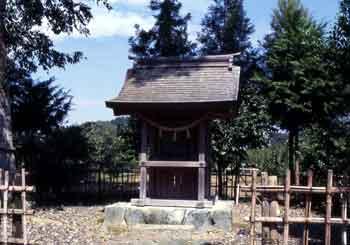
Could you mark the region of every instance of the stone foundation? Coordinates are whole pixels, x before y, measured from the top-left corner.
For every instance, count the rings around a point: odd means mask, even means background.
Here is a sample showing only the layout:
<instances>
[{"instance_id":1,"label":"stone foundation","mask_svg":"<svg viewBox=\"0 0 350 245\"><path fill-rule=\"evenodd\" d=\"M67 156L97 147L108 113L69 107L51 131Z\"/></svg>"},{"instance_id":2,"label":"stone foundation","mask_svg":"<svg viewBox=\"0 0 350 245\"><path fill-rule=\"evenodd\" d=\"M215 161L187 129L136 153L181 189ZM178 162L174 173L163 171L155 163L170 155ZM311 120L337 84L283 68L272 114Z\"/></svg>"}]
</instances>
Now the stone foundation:
<instances>
[{"instance_id":1,"label":"stone foundation","mask_svg":"<svg viewBox=\"0 0 350 245\"><path fill-rule=\"evenodd\" d=\"M159 225L183 225L192 226L194 230L213 230L218 229L226 231L231 231L232 227L232 213L233 203L231 202L218 201L212 208L192 208L170 207L138 207L134 206L129 203L118 203L111 205L105 207L105 213L104 226L107 228L125 226L133 226L142 224Z\"/></svg>"}]
</instances>

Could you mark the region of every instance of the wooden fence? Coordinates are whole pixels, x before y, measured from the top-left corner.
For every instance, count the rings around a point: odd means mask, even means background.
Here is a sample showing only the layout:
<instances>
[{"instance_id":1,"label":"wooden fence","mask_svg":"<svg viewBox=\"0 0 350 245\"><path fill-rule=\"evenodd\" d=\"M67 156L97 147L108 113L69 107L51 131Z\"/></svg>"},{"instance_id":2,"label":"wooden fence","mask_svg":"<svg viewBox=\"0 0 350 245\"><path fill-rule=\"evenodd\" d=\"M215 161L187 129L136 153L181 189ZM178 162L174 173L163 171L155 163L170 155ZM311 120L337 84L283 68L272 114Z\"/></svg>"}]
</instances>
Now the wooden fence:
<instances>
[{"instance_id":1,"label":"wooden fence","mask_svg":"<svg viewBox=\"0 0 350 245\"><path fill-rule=\"evenodd\" d=\"M11 174L7 171L0 169L0 180L1 202L2 203L0 211L1 215L2 227L2 231L1 242L4 244L12 243L17 244L27 244L27 216L33 214L33 210L27 209L27 192L32 192L34 187L26 185L26 173L25 169L21 169L20 173ZM20 201L16 201L16 196L20 195ZM10 225L12 222L12 226Z\"/></svg>"},{"instance_id":2,"label":"wooden fence","mask_svg":"<svg viewBox=\"0 0 350 245\"><path fill-rule=\"evenodd\" d=\"M222 174L222 194L220 199L230 200L234 200L237 206L242 199L246 200L250 199L251 195L251 190L246 188L241 188L241 186L250 186L252 182L253 172L256 172L257 176L256 177L256 182L262 184L263 184L264 180L264 175L267 172L260 172L260 170L256 168L241 168L238 177L236 173L229 169L226 169ZM210 180L211 180L210 186L211 193L210 191L211 196L219 196L219 176L216 171L212 171ZM278 176L269 176L274 179L276 183L282 182ZM258 196L257 199L260 203L261 201ZM235 181L237 177L238 181Z\"/></svg>"},{"instance_id":3,"label":"wooden fence","mask_svg":"<svg viewBox=\"0 0 350 245\"><path fill-rule=\"evenodd\" d=\"M76 167L68 169L70 173L67 179L67 183L61 190L62 197L67 199L90 200L94 199L103 200L111 198L118 200L125 200L136 197L138 196L139 176L139 169L136 167L109 167L111 168L103 167L87 167L84 166L80 167Z\"/></svg>"},{"instance_id":4,"label":"wooden fence","mask_svg":"<svg viewBox=\"0 0 350 245\"><path fill-rule=\"evenodd\" d=\"M308 171L307 184L306 186L295 186L291 185L291 175L289 169L286 173L284 185L257 185L257 174L255 170L253 174L252 182L250 186L242 186L241 188L251 191L251 202L250 225L250 244L252 245L256 244L256 223L262 223L264 228L264 224L269 224L273 226L277 224L283 224L283 245L287 245L289 240L289 224L303 224L304 226L302 245L309 245L309 228L311 224L323 224L325 229L324 236L324 245L331 245L331 225L336 224L340 225L342 230L342 241L337 244L347 245L347 231L346 226L350 224L350 220L347 216L347 199L346 195L350 192L350 187L342 186L333 186L333 174L332 169L328 171L327 183L325 187L319 187L313 186L313 172L310 170ZM283 217L278 217L269 215L265 216L256 216L256 200L259 193L271 194L282 193L284 194L284 210ZM290 212L291 195L292 193L305 195L305 209L303 217L291 217ZM311 196L314 194L318 194L325 195L325 199L326 209L324 217L313 217L311 212L312 202ZM332 217L332 196L335 194L340 194L342 203L341 208L341 217ZM279 239L275 237L272 239Z\"/></svg>"},{"instance_id":5,"label":"wooden fence","mask_svg":"<svg viewBox=\"0 0 350 245\"><path fill-rule=\"evenodd\" d=\"M139 182L140 178L139 173L139 169L137 165L133 166L107 167L95 167L99 164L84 164L80 165L76 164L76 165L69 166L64 169L64 176L60 180L64 178L64 182L59 191L60 194L59 199L64 201L87 200L102 200L113 199L114 201L121 200L127 200L133 198L137 198L139 195ZM250 198L250 193L244 189L240 189L240 185L249 185L252 181L252 173L259 170L252 168L241 168L239 177L236 177L235 172L230 169L226 169L222 175L222 191L220 199L235 200L238 204L239 198ZM219 175L216 171L212 171L210 179L210 195L215 196L219 194ZM31 178L33 183L35 183L35 173L32 172ZM261 182L262 180L261 176L258 176L256 181ZM239 178L239 182L235 182L236 178Z\"/></svg>"},{"instance_id":6,"label":"wooden fence","mask_svg":"<svg viewBox=\"0 0 350 245\"><path fill-rule=\"evenodd\" d=\"M96 198L100 200L104 200L109 198L117 200L126 200L132 198L137 198L139 194L139 169L137 166L121 167L100 167L74 166L65 170L65 172L69 172L65 185L60 192L64 195L60 198L70 199L75 198L81 200L86 199L91 200ZM250 198L250 193L239 188L240 185L249 185L252 181L252 173L258 169L249 168L245 168L240 171L239 181L235 183L235 173L229 169L225 170L222 175L222 199L230 200L234 200L238 203L239 197ZM219 186L219 176L217 172L214 171L211 173L210 184L211 197L218 195ZM257 176L258 181L261 181L261 177ZM234 194L238 192L238 196Z\"/></svg>"}]
</instances>

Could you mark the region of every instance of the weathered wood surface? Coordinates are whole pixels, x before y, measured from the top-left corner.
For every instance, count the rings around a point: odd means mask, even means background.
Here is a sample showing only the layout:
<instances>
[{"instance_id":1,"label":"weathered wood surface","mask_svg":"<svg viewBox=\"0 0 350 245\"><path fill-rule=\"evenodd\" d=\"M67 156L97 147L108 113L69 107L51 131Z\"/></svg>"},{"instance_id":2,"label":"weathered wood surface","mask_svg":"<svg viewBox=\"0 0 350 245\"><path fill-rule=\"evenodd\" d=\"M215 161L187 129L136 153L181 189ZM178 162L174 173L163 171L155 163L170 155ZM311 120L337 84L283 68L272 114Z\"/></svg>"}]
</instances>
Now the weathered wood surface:
<instances>
[{"instance_id":1,"label":"weathered wood surface","mask_svg":"<svg viewBox=\"0 0 350 245\"><path fill-rule=\"evenodd\" d=\"M256 179L254 177L250 187L252 194L252 198L250 222L250 232L251 236L250 240L250 244L255 244L255 222L276 224L281 223L283 224L283 243L284 245L288 244L289 238L289 224L304 224L303 241L303 245L307 245L309 241L309 224L324 224L325 226L324 245L331 245L331 224L337 224L342 225L342 239L341 244L346 245L347 243L347 233L346 226L350 225L350 220L347 216L347 200L345 196L350 188L348 187L333 187L333 171L329 169L327 179L327 187L312 187L313 175L311 170L308 171L308 181L307 186L291 186L291 175L289 170L286 171L285 182L284 186L260 186L256 186ZM271 215L271 208L270 211L270 216L264 216L256 217L255 210L257 192L274 193L283 192L285 196L284 199L284 213L283 217L276 217L276 214ZM304 217L290 217L290 196L292 192L299 194L306 193L306 201ZM325 217L311 217L312 198L311 195L316 193L319 194L325 194L326 200L326 210ZM332 217L332 194L341 192L342 200L341 218L336 218ZM283 187L284 191L280 188Z\"/></svg>"},{"instance_id":2,"label":"weathered wood surface","mask_svg":"<svg viewBox=\"0 0 350 245\"><path fill-rule=\"evenodd\" d=\"M139 159L140 161L140 199L145 199L147 195L147 168L141 164L147 161L147 125L144 121L142 124L141 139L141 147Z\"/></svg>"},{"instance_id":3,"label":"weathered wood surface","mask_svg":"<svg viewBox=\"0 0 350 245\"><path fill-rule=\"evenodd\" d=\"M291 175L290 170L287 170L285 180L285 192L284 213L283 222L284 220L283 227L283 243L284 245L288 245L289 231L289 225L290 199L290 191Z\"/></svg>"},{"instance_id":4,"label":"weathered wood surface","mask_svg":"<svg viewBox=\"0 0 350 245\"><path fill-rule=\"evenodd\" d=\"M305 217L308 218L309 218L311 214L312 202L312 198L311 194L307 193L306 195L305 206ZM303 245L308 245L309 243L309 223L307 223L304 225L303 238ZM313 179L313 172L310 170L308 170L307 175L307 185L310 189L312 187Z\"/></svg>"},{"instance_id":5,"label":"weathered wood surface","mask_svg":"<svg viewBox=\"0 0 350 245\"><path fill-rule=\"evenodd\" d=\"M184 168L182 167L194 168L205 167L206 165L206 163L205 162L193 161L146 161L142 163L141 162L141 166L150 167L173 167Z\"/></svg>"},{"instance_id":6,"label":"weathered wood surface","mask_svg":"<svg viewBox=\"0 0 350 245\"><path fill-rule=\"evenodd\" d=\"M269 244L270 240L270 228L268 224L262 223L262 245ZM264 193L266 194L262 196L262 216L269 216L270 214L270 206L268 194ZM261 174L262 180L262 184L264 185L268 185L268 173L266 172L262 172Z\"/></svg>"},{"instance_id":7,"label":"weathered wood surface","mask_svg":"<svg viewBox=\"0 0 350 245\"><path fill-rule=\"evenodd\" d=\"M207 200L201 200L203 201L195 200L182 200L168 199L170 200L164 199L153 199L148 198L144 199L131 199L131 203L136 206L150 206L171 207L179 207L200 208L208 208L213 207L213 201Z\"/></svg>"},{"instance_id":8,"label":"weathered wood surface","mask_svg":"<svg viewBox=\"0 0 350 245\"><path fill-rule=\"evenodd\" d=\"M255 245L255 233L256 235L255 226L256 219L255 221L256 215L255 216L256 202L256 178L257 172L255 171L253 171L252 179L251 192L252 192L251 199L251 206L250 225L250 245Z\"/></svg>"},{"instance_id":9,"label":"weathered wood surface","mask_svg":"<svg viewBox=\"0 0 350 245\"><path fill-rule=\"evenodd\" d=\"M342 202L342 204L341 217L343 221L347 220L347 214L348 202L347 198L344 194L341 196ZM347 231L346 226L342 226L342 245L347 245Z\"/></svg>"},{"instance_id":10,"label":"weathered wood surface","mask_svg":"<svg viewBox=\"0 0 350 245\"><path fill-rule=\"evenodd\" d=\"M290 186L290 192L297 193L306 193L323 194L327 193L327 188L325 187L317 187L311 186L313 187L303 186ZM256 187L257 188L257 192L276 192L283 193L284 191L284 187L283 185L271 186L265 186L261 185ZM350 187L330 187L328 191L331 193L341 193L350 192ZM250 186L245 185L245 186L240 185L240 189L246 191L250 190Z\"/></svg>"},{"instance_id":11,"label":"weathered wood surface","mask_svg":"<svg viewBox=\"0 0 350 245\"><path fill-rule=\"evenodd\" d=\"M197 178L198 172L197 168L176 168L171 167L167 168L149 168L149 193L148 197L156 199L178 199L197 200L197 191L198 187Z\"/></svg>"},{"instance_id":12,"label":"weathered wood surface","mask_svg":"<svg viewBox=\"0 0 350 245\"><path fill-rule=\"evenodd\" d=\"M14 243L19 244L28 244L27 231L27 221L26 217L33 214L33 210L27 209L26 204L26 192L33 192L33 187L26 185L26 173L24 167L20 173L20 186L16 186L16 181L15 177L17 176L15 173L9 174L9 171L3 171L3 169L0 169L0 178L1 192L1 196L2 208L0 208L0 211L2 223L2 235L0 239L2 244ZM16 193L20 193L21 195L20 203L13 203L9 203L10 196ZM12 216L12 222L13 223L9 224L9 216ZM9 230L9 225L12 225L12 229ZM16 207L19 204L20 207Z\"/></svg>"},{"instance_id":13,"label":"weathered wood surface","mask_svg":"<svg viewBox=\"0 0 350 245\"><path fill-rule=\"evenodd\" d=\"M201 122L199 126L198 147L198 161L202 163L206 162L206 142L207 126L206 122ZM206 168L202 166L198 168L198 200L200 201L204 200L205 196L206 188L206 183L205 178L206 172L205 174Z\"/></svg>"},{"instance_id":14,"label":"weathered wood surface","mask_svg":"<svg viewBox=\"0 0 350 245\"><path fill-rule=\"evenodd\" d=\"M326 203L326 207L325 226L325 245L331 245L331 225L332 207L332 194L331 190L333 183L333 171L329 169L327 179Z\"/></svg>"}]
</instances>

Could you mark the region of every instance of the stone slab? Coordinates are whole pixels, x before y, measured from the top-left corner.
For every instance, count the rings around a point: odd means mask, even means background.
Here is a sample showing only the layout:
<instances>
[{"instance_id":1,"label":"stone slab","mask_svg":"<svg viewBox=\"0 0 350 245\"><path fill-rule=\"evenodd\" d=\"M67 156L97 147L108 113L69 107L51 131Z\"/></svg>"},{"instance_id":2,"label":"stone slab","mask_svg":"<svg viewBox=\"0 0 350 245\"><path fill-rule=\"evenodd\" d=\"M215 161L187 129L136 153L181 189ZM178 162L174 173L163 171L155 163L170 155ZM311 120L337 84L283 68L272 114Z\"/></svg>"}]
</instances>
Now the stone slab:
<instances>
[{"instance_id":1,"label":"stone slab","mask_svg":"<svg viewBox=\"0 0 350 245\"><path fill-rule=\"evenodd\" d=\"M150 229L153 225L163 226L164 229L179 226L190 226L194 228L194 230L200 231L207 230L218 230L231 231L233 218L232 215L232 208L234 207L232 202L223 202L219 201L211 208L196 208L174 207L150 207L152 206L138 207L134 206L129 203L117 203L112 205L106 206L104 214L105 214L104 225L107 229L108 227L129 226L135 226L150 225Z\"/></svg>"}]
</instances>

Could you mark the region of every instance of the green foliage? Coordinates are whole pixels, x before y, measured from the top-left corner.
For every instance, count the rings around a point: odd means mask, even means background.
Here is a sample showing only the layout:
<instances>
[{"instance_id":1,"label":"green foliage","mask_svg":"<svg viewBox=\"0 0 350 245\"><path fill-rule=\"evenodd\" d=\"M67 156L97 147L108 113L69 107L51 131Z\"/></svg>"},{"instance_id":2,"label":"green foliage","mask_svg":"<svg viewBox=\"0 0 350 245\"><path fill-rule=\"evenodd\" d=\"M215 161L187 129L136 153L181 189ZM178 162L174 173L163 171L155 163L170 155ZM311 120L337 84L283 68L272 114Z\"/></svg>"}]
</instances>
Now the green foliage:
<instances>
[{"instance_id":1,"label":"green foliage","mask_svg":"<svg viewBox=\"0 0 350 245\"><path fill-rule=\"evenodd\" d=\"M350 93L350 0L342 0L340 4L340 8L337 21L329 38L328 61L331 73L330 74L337 83L338 87L337 91L338 93L336 97L337 109L336 113L342 114L350 112L350 99L349 101Z\"/></svg>"},{"instance_id":2,"label":"green foliage","mask_svg":"<svg viewBox=\"0 0 350 245\"><path fill-rule=\"evenodd\" d=\"M283 128L291 131L309 123L315 115L314 111L322 106L321 94L323 89L329 84L326 79L325 68L322 53L325 49L325 45L323 41L323 27L317 24L303 7L298 0L280 0L278 9L274 10L273 19L271 25L273 33L267 36L265 41L266 57L266 62L268 69L268 76L266 81L267 95L270 99L269 104L269 108L274 120Z\"/></svg>"},{"instance_id":3,"label":"green foliage","mask_svg":"<svg viewBox=\"0 0 350 245\"><path fill-rule=\"evenodd\" d=\"M223 54L234 53L244 51L239 61L242 68L240 87L240 94L238 104L238 116L224 120L218 120L212 123L210 127L212 157L219 170L223 170L230 165L237 170L247 157L247 149L251 147L259 147L264 145L267 135L268 128L264 97L258 95L260 88L259 84L251 80L254 73L258 68L257 63L259 58L256 51L252 50L245 50L250 47L249 36L253 31L253 27L245 14L242 1L227 1L215 0L213 4L209 7L208 12L202 21L202 32L198 34L198 39L202 44L200 54ZM234 113L237 112L237 108L232 108Z\"/></svg>"},{"instance_id":4,"label":"green foliage","mask_svg":"<svg viewBox=\"0 0 350 245\"><path fill-rule=\"evenodd\" d=\"M68 92L55 85L53 78L42 82L38 81L36 82L25 72L19 75L21 82L17 81L15 75L8 82L11 99L11 107L12 111L14 139L16 150L16 160L19 165L25 164L25 166L32 174L33 183L38 188L38 192L44 191L45 192L51 191L58 192L67 184L66 179L67 175L66 166L81 162L87 158L88 149L85 138L82 134L80 128L75 127L61 128L71 107L71 97Z\"/></svg>"},{"instance_id":5,"label":"green foliage","mask_svg":"<svg viewBox=\"0 0 350 245\"><path fill-rule=\"evenodd\" d=\"M192 55L195 45L189 40L187 30L188 21L189 21L191 17L189 13L183 17L180 15L181 3L176 0L151 0L150 7L151 11L155 12L154 17L156 21L153 27L148 31L141 29L139 25L136 25L136 33L135 37L131 37L129 40L130 47L131 45L130 51L138 57L157 57L161 56L165 57L178 56L185 56Z\"/></svg>"},{"instance_id":6,"label":"green foliage","mask_svg":"<svg viewBox=\"0 0 350 245\"><path fill-rule=\"evenodd\" d=\"M253 33L254 29L243 8L243 0L215 0L209 7L208 12L204 17L201 24L202 28L200 33L198 33L198 41L201 43L200 52L204 54L222 54L243 51L250 47L249 35Z\"/></svg>"},{"instance_id":7,"label":"green foliage","mask_svg":"<svg viewBox=\"0 0 350 245\"><path fill-rule=\"evenodd\" d=\"M300 147L304 157L303 164L304 168L311 167L324 172L328 169L333 169L335 173L342 174L349 173L348 160L350 156L350 125L349 120L334 120L327 130L325 130L319 127L315 127L306 131L304 137L303 135L304 140Z\"/></svg>"},{"instance_id":8,"label":"green foliage","mask_svg":"<svg viewBox=\"0 0 350 245\"><path fill-rule=\"evenodd\" d=\"M58 51L54 46L54 44L50 37L43 31L46 27L56 35L65 34L71 34L74 30L84 35L88 35L89 31L87 27L92 18L91 9L86 1L64 0L49 1L35 0L21 0L19 1L6 1L5 12L0 17L0 23L4 23L3 34L8 57L16 66L30 73L37 71L38 67L42 67L45 70L55 67L63 68L66 64L73 63L77 63L82 57L82 52L76 52L69 54ZM106 0L98 0L94 2L103 4L108 8L110 8Z\"/></svg>"},{"instance_id":9,"label":"green foliage","mask_svg":"<svg viewBox=\"0 0 350 245\"><path fill-rule=\"evenodd\" d=\"M136 144L134 135L133 122L128 118L119 118L110 122L105 121L97 122L90 122L82 124L81 127L89 145L89 160L99 165L101 164L105 166L117 166L123 164L134 164L137 158L136 153Z\"/></svg>"},{"instance_id":10,"label":"green foliage","mask_svg":"<svg viewBox=\"0 0 350 245\"><path fill-rule=\"evenodd\" d=\"M248 166L258 167L261 171L265 171L270 174L277 175L283 175L285 170L288 166L288 150L286 142L286 138L284 134L276 133L271 135L270 144L265 147L257 149L248 149L248 158L247 162Z\"/></svg>"},{"instance_id":11,"label":"green foliage","mask_svg":"<svg viewBox=\"0 0 350 245\"><path fill-rule=\"evenodd\" d=\"M198 35L198 39L201 44L200 50L200 54L225 54L242 52L238 62L241 67L240 91L237 107L232 109L234 117L229 118L225 120L216 120L210 124L210 137L211 155L218 171L219 177L219 194L222 198L222 173L229 165L236 173L243 163L247 161L248 155L247 150L250 148L259 148L266 144L267 138L271 128L268 124L268 115L266 114L265 97L258 95L261 89L260 85L251 79L256 71L260 69L258 65L259 59L258 53L254 50L249 50L250 47L249 36L253 31L253 27L245 14L242 1L238 0L225 1L215 0L213 4L209 7L208 12L202 21L202 31Z\"/></svg>"},{"instance_id":12,"label":"green foliage","mask_svg":"<svg viewBox=\"0 0 350 245\"><path fill-rule=\"evenodd\" d=\"M318 24L301 4L299 0L279 0L278 8L274 10L271 24L272 34L266 36L264 45L265 53L266 72L263 80L266 87L265 95L268 99L268 109L274 123L277 123L280 128L289 130L289 163L291 168L293 168L299 141L298 137L300 131L306 128L330 115L333 109L333 95L336 90L334 81L329 80L328 67L324 60L327 49L324 34L324 25Z\"/></svg>"},{"instance_id":13,"label":"green foliage","mask_svg":"<svg viewBox=\"0 0 350 245\"><path fill-rule=\"evenodd\" d=\"M38 82L34 82L29 76L26 79L20 82L15 81L11 81L10 84L11 103L13 119L13 130L19 135L24 135L39 136L48 134L61 125L64 121L71 107L71 102L72 96L66 91L54 84L54 80L50 79L46 81Z\"/></svg>"},{"instance_id":14,"label":"green foliage","mask_svg":"<svg viewBox=\"0 0 350 245\"><path fill-rule=\"evenodd\" d=\"M306 167L312 166L317 170L324 173L327 168L332 168L337 173L343 175L349 172L348 161L350 154L349 114L350 92L350 23L350 1L346 0L340 1L340 8L337 21L334 26L333 30L327 40L327 54L325 60L328 67L329 76L333 79L333 84L327 88L328 92L328 96L331 112L316 123L303 134L303 142L301 146L301 151L304 157L303 165Z\"/></svg>"}]
</instances>

